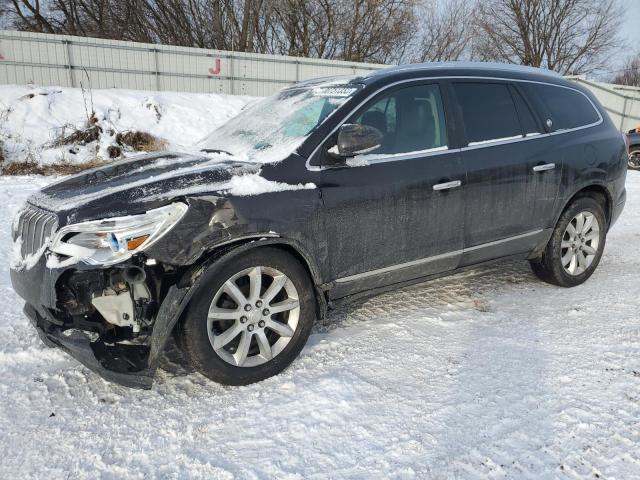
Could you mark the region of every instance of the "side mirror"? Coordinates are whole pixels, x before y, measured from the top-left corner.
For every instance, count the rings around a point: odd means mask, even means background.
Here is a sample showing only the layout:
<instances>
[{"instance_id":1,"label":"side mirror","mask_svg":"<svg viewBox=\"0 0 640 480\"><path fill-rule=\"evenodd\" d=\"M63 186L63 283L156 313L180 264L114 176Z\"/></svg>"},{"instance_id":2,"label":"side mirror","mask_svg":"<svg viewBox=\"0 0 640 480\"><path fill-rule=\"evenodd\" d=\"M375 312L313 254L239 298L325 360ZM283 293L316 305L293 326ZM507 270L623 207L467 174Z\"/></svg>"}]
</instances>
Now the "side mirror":
<instances>
[{"instance_id":1,"label":"side mirror","mask_svg":"<svg viewBox=\"0 0 640 480\"><path fill-rule=\"evenodd\" d=\"M336 155L340 157L351 157L360 154L365 154L381 146L383 139L382 133L377 129L371 126L356 124L343 124L340 128L338 136L337 147L337 153L335 147L329 151L332 155Z\"/></svg>"}]
</instances>

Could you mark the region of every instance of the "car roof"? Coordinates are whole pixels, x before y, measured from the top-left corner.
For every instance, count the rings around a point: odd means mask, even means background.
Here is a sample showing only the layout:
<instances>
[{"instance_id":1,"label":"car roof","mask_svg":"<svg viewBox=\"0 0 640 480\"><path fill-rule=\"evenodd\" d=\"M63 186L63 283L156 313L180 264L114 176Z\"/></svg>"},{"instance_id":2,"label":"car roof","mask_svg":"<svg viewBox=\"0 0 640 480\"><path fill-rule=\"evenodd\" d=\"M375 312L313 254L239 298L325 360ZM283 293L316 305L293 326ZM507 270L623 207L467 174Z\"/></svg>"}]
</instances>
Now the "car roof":
<instances>
[{"instance_id":1,"label":"car roof","mask_svg":"<svg viewBox=\"0 0 640 480\"><path fill-rule=\"evenodd\" d=\"M558 73L545 69L519 65L487 62L430 62L426 63L400 65L374 71L362 77L352 80L367 83L376 83L380 81L387 81L410 79L416 77L438 77L442 76L451 77L479 77L504 78L526 80L532 80L562 84L567 84L566 80Z\"/></svg>"},{"instance_id":2,"label":"car roof","mask_svg":"<svg viewBox=\"0 0 640 480\"><path fill-rule=\"evenodd\" d=\"M346 75L315 78L297 82L284 90L299 88L336 86L349 84L370 85L375 84L380 86L398 81L434 77L477 77L535 81L567 86L578 88L576 84L567 80L557 73L547 69L511 64L488 62L477 62L460 61L456 62L435 62L399 65L372 71L363 75Z\"/></svg>"}]
</instances>

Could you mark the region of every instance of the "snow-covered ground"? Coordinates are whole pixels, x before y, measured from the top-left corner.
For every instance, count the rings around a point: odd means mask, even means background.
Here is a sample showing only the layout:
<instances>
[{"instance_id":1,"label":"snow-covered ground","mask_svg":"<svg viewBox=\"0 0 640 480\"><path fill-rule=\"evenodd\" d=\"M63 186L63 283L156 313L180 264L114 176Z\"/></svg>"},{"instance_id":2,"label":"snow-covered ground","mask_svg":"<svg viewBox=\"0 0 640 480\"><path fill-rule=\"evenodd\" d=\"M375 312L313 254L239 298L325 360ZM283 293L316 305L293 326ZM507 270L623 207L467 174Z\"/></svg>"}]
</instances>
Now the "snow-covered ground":
<instances>
[{"instance_id":1,"label":"snow-covered ground","mask_svg":"<svg viewBox=\"0 0 640 480\"><path fill-rule=\"evenodd\" d=\"M175 349L169 352L152 391L131 390L105 382L59 350L44 348L21 313L21 302L9 287L8 268L10 216L29 193L51 180L35 177L0 177L0 302L5 310L0 318L0 478L138 478L308 479L447 478L640 478L640 205L640 172L629 172L627 209L611 232L600 268L585 285L569 290L543 284L535 279L524 263L506 263L386 294L330 315L327 324L317 327L302 355L285 373L256 385L238 388L221 387L183 366Z\"/></svg>"},{"instance_id":2,"label":"snow-covered ground","mask_svg":"<svg viewBox=\"0 0 640 480\"><path fill-rule=\"evenodd\" d=\"M6 162L28 162L42 165L61 164L78 164L99 160L109 160L108 147L117 145L116 135L132 131L141 131L152 134L168 149L182 150L191 146L213 130L237 114L253 98L227 95L137 91L117 89L85 90L74 88L0 85L0 142L4 143L4 154ZM51 144L57 139L68 136L78 130L86 130L92 111L100 131L99 138L85 145L80 142L58 146Z\"/></svg>"}]
</instances>

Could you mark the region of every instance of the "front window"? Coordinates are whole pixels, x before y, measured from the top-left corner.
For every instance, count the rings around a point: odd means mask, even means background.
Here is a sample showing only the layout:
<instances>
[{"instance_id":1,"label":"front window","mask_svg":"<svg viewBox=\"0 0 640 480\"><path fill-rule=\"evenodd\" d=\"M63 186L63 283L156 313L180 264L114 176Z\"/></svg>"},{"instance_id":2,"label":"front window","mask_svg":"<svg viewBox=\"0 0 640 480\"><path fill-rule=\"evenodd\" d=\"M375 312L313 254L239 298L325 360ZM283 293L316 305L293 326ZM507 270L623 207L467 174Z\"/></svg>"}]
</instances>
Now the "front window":
<instances>
[{"instance_id":1,"label":"front window","mask_svg":"<svg viewBox=\"0 0 640 480\"><path fill-rule=\"evenodd\" d=\"M410 153L447 148L447 136L443 106L439 86L435 84L424 84L396 89L388 93L384 93L373 100L346 122L371 126L375 128L381 133L382 141L380 146L362 157L373 159L380 155L384 156Z\"/></svg>"},{"instance_id":2,"label":"front window","mask_svg":"<svg viewBox=\"0 0 640 480\"><path fill-rule=\"evenodd\" d=\"M266 162L278 161L290 154L341 105L349 99L360 87L359 85L333 83L287 88L270 97L261 100L252 105L201 141L198 146L202 150L228 154L240 160Z\"/></svg>"}]
</instances>

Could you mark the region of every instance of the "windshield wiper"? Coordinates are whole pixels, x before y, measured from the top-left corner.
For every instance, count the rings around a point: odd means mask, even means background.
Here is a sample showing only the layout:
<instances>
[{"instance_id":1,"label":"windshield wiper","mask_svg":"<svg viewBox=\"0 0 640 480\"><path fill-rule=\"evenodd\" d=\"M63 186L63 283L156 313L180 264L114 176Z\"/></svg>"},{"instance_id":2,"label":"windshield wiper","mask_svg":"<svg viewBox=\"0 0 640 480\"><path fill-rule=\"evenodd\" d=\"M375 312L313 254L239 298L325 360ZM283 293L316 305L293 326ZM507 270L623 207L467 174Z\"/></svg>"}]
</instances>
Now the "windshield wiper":
<instances>
[{"instance_id":1,"label":"windshield wiper","mask_svg":"<svg viewBox=\"0 0 640 480\"><path fill-rule=\"evenodd\" d=\"M212 149L204 148L206 149L201 149L201 152L208 153L222 154L226 154L230 156L234 156L233 155L232 153L225 150L219 149Z\"/></svg>"}]
</instances>

